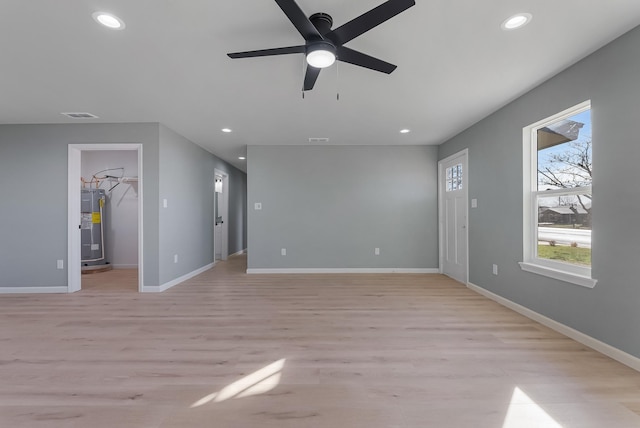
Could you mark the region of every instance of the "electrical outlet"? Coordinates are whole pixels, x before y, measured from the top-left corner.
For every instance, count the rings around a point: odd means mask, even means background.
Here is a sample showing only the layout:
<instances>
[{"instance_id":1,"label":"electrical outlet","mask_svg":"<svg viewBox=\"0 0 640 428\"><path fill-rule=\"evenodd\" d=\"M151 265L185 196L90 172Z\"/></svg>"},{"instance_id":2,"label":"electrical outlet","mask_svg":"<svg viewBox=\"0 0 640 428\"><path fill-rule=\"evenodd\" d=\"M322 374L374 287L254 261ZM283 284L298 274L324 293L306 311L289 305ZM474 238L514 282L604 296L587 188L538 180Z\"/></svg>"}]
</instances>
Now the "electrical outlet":
<instances>
[{"instance_id":1,"label":"electrical outlet","mask_svg":"<svg viewBox=\"0 0 640 428\"><path fill-rule=\"evenodd\" d=\"M255 204L254 202L254 210L261 210L262 208L262 204L260 202L256 202Z\"/></svg>"},{"instance_id":2,"label":"electrical outlet","mask_svg":"<svg viewBox=\"0 0 640 428\"><path fill-rule=\"evenodd\" d=\"M492 269L492 271L494 275L498 275L498 268L497 264L493 264Z\"/></svg>"},{"instance_id":3,"label":"electrical outlet","mask_svg":"<svg viewBox=\"0 0 640 428\"><path fill-rule=\"evenodd\" d=\"M174 254L174 263L178 263L178 254Z\"/></svg>"},{"instance_id":4,"label":"electrical outlet","mask_svg":"<svg viewBox=\"0 0 640 428\"><path fill-rule=\"evenodd\" d=\"M478 199L475 198L471 199L471 208L477 208L477 200Z\"/></svg>"},{"instance_id":5,"label":"electrical outlet","mask_svg":"<svg viewBox=\"0 0 640 428\"><path fill-rule=\"evenodd\" d=\"M380 248L375 248L374 250L374 254L377 256L380 255Z\"/></svg>"},{"instance_id":6,"label":"electrical outlet","mask_svg":"<svg viewBox=\"0 0 640 428\"><path fill-rule=\"evenodd\" d=\"M64 269L64 260L57 260L57 269Z\"/></svg>"},{"instance_id":7,"label":"electrical outlet","mask_svg":"<svg viewBox=\"0 0 640 428\"><path fill-rule=\"evenodd\" d=\"M286 256L287 252L286 248L282 248L281 250L281 254L282 256Z\"/></svg>"}]
</instances>

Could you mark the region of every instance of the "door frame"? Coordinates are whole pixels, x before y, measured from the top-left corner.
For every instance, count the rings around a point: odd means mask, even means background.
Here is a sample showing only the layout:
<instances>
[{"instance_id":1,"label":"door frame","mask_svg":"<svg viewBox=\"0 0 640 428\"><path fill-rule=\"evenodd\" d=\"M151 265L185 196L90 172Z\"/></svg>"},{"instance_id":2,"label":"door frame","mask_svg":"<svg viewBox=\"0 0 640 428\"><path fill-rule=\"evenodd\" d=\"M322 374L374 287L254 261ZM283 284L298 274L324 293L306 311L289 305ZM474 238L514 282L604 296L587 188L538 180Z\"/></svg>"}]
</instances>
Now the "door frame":
<instances>
[{"instance_id":1,"label":"door frame","mask_svg":"<svg viewBox=\"0 0 640 428\"><path fill-rule=\"evenodd\" d=\"M80 190L81 166L81 155L83 151L136 151L138 163L138 199L137 203L138 223L138 292L142 292L144 287L143 250L143 163L143 144L126 143L113 143L109 144L68 144L68 252L67 259L68 279L67 292L72 293L81 290L81 236L79 226L81 222L81 194Z\"/></svg>"},{"instance_id":2,"label":"door frame","mask_svg":"<svg viewBox=\"0 0 640 428\"><path fill-rule=\"evenodd\" d=\"M220 207L218 207L218 213L223 217L223 221L221 229L221 242L216 242L215 237L215 217L214 220L214 237L213 241L214 245L213 258L213 263L217 262L215 259L218 247L220 250L221 258L222 262L228 259L229 251L228 239L229 211L229 193L230 189L229 182L229 174L219 169L214 169L214 183L217 176L222 176L222 188L223 212L220 212ZM215 207L214 209L214 218L215 216Z\"/></svg>"},{"instance_id":3,"label":"door frame","mask_svg":"<svg viewBox=\"0 0 640 428\"><path fill-rule=\"evenodd\" d=\"M444 198L443 165L457 158L464 158L466 167L465 172L463 170L465 182L462 190L466 208L464 229L465 229L466 261L464 282L467 286L469 282L469 204L468 196L469 174L469 166L468 147L439 161L438 162L438 225L439 229L438 233L439 239L439 271L442 275L444 272L443 260L444 260L444 206Z\"/></svg>"}]
</instances>

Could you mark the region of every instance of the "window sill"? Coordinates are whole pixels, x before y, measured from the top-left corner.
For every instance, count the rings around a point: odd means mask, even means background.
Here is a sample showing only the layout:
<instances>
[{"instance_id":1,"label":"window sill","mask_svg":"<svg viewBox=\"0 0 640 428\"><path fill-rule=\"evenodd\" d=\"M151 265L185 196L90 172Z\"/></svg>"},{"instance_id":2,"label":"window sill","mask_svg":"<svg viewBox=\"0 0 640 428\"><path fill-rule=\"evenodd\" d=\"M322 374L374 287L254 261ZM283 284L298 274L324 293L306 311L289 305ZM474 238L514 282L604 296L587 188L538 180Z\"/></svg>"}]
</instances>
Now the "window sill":
<instances>
[{"instance_id":1,"label":"window sill","mask_svg":"<svg viewBox=\"0 0 640 428\"><path fill-rule=\"evenodd\" d=\"M547 267L536 264L525 262L518 262L522 270L533 273L582 286L589 288L594 288L598 280L581 275Z\"/></svg>"}]
</instances>

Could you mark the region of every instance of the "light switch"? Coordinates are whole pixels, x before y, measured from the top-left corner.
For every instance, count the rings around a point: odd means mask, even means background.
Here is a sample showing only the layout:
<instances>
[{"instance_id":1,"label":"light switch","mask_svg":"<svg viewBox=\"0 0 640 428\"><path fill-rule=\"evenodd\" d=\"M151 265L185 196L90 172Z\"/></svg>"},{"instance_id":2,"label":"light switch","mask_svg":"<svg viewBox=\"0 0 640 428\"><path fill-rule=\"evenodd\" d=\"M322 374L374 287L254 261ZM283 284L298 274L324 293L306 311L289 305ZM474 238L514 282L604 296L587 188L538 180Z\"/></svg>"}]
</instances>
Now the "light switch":
<instances>
[{"instance_id":1,"label":"light switch","mask_svg":"<svg viewBox=\"0 0 640 428\"><path fill-rule=\"evenodd\" d=\"M163 207L166 208L168 207L168 201L167 199L163 199Z\"/></svg>"},{"instance_id":2,"label":"light switch","mask_svg":"<svg viewBox=\"0 0 640 428\"><path fill-rule=\"evenodd\" d=\"M471 207L473 208L477 208L477 200L478 199L474 198L472 199L471 200Z\"/></svg>"}]
</instances>

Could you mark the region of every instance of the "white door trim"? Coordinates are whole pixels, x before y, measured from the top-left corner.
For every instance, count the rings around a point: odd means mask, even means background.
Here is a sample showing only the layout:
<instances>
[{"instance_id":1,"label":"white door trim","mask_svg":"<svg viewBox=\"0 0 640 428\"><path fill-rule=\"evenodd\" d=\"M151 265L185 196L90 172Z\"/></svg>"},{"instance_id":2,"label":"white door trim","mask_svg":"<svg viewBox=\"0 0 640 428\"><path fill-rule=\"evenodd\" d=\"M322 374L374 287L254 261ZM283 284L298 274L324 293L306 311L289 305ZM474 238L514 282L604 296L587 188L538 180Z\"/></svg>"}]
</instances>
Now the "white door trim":
<instances>
[{"instance_id":1,"label":"white door trim","mask_svg":"<svg viewBox=\"0 0 640 428\"><path fill-rule=\"evenodd\" d=\"M113 144L68 144L68 254L67 258L68 280L67 291L71 293L81 290L81 246L79 226L81 222L80 215L81 201L80 203L81 151L133 150L137 151L138 161L138 280L138 292L142 291L144 286L143 251L143 150L142 144L115 143Z\"/></svg>"},{"instance_id":2,"label":"white door trim","mask_svg":"<svg viewBox=\"0 0 640 428\"><path fill-rule=\"evenodd\" d=\"M443 171L443 165L457 158L465 158L466 171L462 172L465 174L465 184L463 188L463 195L466 201L465 224L466 255L465 278L464 284L468 284L469 280L469 218L468 214L469 208L468 198L469 172L468 148L463 150L443 159L438 162L438 220L439 228L438 232L439 240L439 272L444 273L443 263L444 255L444 204L444 196L443 192L444 184L442 181Z\"/></svg>"},{"instance_id":3,"label":"white door trim","mask_svg":"<svg viewBox=\"0 0 640 428\"><path fill-rule=\"evenodd\" d=\"M214 181L216 176L222 176L222 193L223 205L222 203L223 210L219 213L223 218L221 233L222 236L220 244L214 240L214 264L215 262L215 256L217 253L217 249L220 248L221 258L223 261L228 259L229 251L228 241L229 207L229 193L230 189L229 182L229 174L219 169L214 169ZM214 230L215 232L215 225Z\"/></svg>"}]
</instances>

